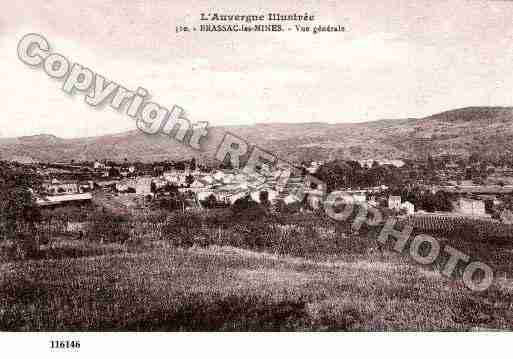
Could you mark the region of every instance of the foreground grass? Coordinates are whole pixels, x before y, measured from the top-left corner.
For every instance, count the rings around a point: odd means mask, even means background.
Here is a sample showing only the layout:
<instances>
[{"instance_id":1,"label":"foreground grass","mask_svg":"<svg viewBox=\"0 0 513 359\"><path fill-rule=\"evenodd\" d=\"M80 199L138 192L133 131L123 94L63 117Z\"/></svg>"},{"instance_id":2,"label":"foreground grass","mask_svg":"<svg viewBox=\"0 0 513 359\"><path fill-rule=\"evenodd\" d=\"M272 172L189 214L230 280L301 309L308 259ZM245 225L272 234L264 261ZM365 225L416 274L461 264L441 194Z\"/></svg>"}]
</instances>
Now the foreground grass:
<instances>
[{"instance_id":1,"label":"foreground grass","mask_svg":"<svg viewBox=\"0 0 513 359\"><path fill-rule=\"evenodd\" d=\"M141 252L113 251L100 256L9 262L0 265L0 330L126 330L130 331L235 330L469 330L477 328L511 329L513 324L511 291L495 286L484 295L477 295L434 271L408 263L400 256L391 252L346 258L342 255L325 260L276 255L224 246L195 247L187 249L176 248L164 242L159 242Z\"/></svg>"}]
</instances>

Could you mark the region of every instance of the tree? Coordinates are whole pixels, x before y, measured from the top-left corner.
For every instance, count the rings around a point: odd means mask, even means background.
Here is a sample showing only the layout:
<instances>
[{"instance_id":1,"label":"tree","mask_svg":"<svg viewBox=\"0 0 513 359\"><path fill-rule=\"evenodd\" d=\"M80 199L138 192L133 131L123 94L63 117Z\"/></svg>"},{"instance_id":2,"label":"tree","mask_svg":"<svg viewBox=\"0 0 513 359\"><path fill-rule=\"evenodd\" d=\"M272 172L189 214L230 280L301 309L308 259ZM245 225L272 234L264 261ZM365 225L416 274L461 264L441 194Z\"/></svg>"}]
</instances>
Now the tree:
<instances>
[{"instance_id":1,"label":"tree","mask_svg":"<svg viewBox=\"0 0 513 359\"><path fill-rule=\"evenodd\" d=\"M241 218L247 220L254 220L259 219L266 216L269 212L267 208L253 200L249 194L244 197L240 198L235 201L231 207L232 212L233 216Z\"/></svg>"},{"instance_id":2,"label":"tree","mask_svg":"<svg viewBox=\"0 0 513 359\"><path fill-rule=\"evenodd\" d=\"M152 207L159 209L162 209L172 211L178 210L184 208L186 205L186 198L180 193L178 192L170 196L166 196L160 197L152 203Z\"/></svg>"},{"instance_id":3,"label":"tree","mask_svg":"<svg viewBox=\"0 0 513 359\"><path fill-rule=\"evenodd\" d=\"M435 160L434 159L430 153L428 156L427 162L428 166L428 168L431 172L432 171L436 168Z\"/></svg>"},{"instance_id":4,"label":"tree","mask_svg":"<svg viewBox=\"0 0 513 359\"><path fill-rule=\"evenodd\" d=\"M438 191L434 196L434 206L437 211L449 212L453 210L453 205L451 200L451 196L450 194L443 191Z\"/></svg>"},{"instance_id":5,"label":"tree","mask_svg":"<svg viewBox=\"0 0 513 359\"><path fill-rule=\"evenodd\" d=\"M270 207L271 204L269 200L269 193L266 191L263 191L259 192L259 198L260 204L266 207Z\"/></svg>"},{"instance_id":6,"label":"tree","mask_svg":"<svg viewBox=\"0 0 513 359\"><path fill-rule=\"evenodd\" d=\"M162 187L161 191L166 193L175 194L179 192L178 189L178 188L175 184L171 183L167 183Z\"/></svg>"},{"instance_id":7,"label":"tree","mask_svg":"<svg viewBox=\"0 0 513 359\"><path fill-rule=\"evenodd\" d=\"M191 185L194 181L194 175L193 177L190 173L189 175L187 175L185 179L187 186L188 187L192 186Z\"/></svg>"},{"instance_id":8,"label":"tree","mask_svg":"<svg viewBox=\"0 0 513 359\"><path fill-rule=\"evenodd\" d=\"M119 177L120 175L120 173L118 169L114 167L111 167L108 171L109 178L110 177Z\"/></svg>"},{"instance_id":9,"label":"tree","mask_svg":"<svg viewBox=\"0 0 513 359\"><path fill-rule=\"evenodd\" d=\"M205 208L212 209L217 207L217 200L214 194L210 194L203 202L202 200L202 204Z\"/></svg>"},{"instance_id":10,"label":"tree","mask_svg":"<svg viewBox=\"0 0 513 359\"><path fill-rule=\"evenodd\" d=\"M17 247L22 249L27 256L33 256L37 250L37 243L35 227L35 223L39 222L41 218L40 212L32 193L40 188L40 180L38 176L28 169L21 167L17 167L13 168L6 163L0 163L0 229L3 237L10 237L15 239Z\"/></svg>"},{"instance_id":11,"label":"tree","mask_svg":"<svg viewBox=\"0 0 513 359\"><path fill-rule=\"evenodd\" d=\"M193 157L190 162L190 169L191 171L195 171L197 166L196 165L196 159Z\"/></svg>"}]
</instances>

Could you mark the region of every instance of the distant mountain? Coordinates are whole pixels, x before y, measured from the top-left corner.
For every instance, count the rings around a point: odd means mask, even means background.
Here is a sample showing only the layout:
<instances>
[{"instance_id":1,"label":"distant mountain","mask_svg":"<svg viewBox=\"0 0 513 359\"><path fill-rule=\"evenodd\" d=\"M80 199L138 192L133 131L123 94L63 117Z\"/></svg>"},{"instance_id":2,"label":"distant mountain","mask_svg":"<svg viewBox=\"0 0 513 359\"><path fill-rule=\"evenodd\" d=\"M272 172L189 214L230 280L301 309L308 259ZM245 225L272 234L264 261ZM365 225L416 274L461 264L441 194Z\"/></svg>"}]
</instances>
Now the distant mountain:
<instances>
[{"instance_id":1,"label":"distant mountain","mask_svg":"<svg viewBox=\"0 0 513 359\"><path fill-rule=\"evenodd\" d=\"M475 153L492 156L501 155L513 155L513 107L469 107L444 112L420 119L381 120L372 122L335 124L319 123L287 123L259 124L247 126L210 127L209 136L201 153L165 136L146 135L137 130L117 134L94 137L71 139L64 139L46 134L16 138L0 139L0 158L5 159L21 158L25 161L58 161L106 159L121 160L125 159L147 161L201 157L207 160L212 158L226 130L286 159L296 161L303 160L344 158L369 159L416 158L447 153L465 156Z\"/></svg>"}]
</instances>

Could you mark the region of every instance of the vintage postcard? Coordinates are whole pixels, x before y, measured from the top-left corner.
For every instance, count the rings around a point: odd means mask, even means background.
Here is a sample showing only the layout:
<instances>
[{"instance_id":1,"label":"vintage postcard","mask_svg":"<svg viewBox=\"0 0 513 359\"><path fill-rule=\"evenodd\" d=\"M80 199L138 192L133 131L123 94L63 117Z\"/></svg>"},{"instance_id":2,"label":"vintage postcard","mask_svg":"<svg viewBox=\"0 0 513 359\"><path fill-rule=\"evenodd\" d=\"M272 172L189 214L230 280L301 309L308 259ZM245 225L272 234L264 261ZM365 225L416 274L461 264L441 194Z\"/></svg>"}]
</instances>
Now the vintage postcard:
<instances>
[{"instance_id":1,"label":"vintage postcard","mask_svg":"<svg viewBox=\"0 0 513 359\"><path fill-rule=\"evenodd\" d=\"M5 1L0 12L0 51L2 111L0 137L0 342L21 339L15 350L34 348L42 352L85 353L95 340L121 340L132 349L148 340L185 342L207 350L236 341L243 352L268 348L263 338L293 347L314 339L311 332L326 332L314 340L333 338L334 344L360 337L380 355L378 333L416 332L422 342L429 332L473 332L471 343L486 335L502 336L513 329L513 3L508 1L333 0L319 1L194 0L185 2L156 0ZM216 334L201 345L201 332ZM192 338L177 332L196 332Z\"/></svg>"}]
</instances>

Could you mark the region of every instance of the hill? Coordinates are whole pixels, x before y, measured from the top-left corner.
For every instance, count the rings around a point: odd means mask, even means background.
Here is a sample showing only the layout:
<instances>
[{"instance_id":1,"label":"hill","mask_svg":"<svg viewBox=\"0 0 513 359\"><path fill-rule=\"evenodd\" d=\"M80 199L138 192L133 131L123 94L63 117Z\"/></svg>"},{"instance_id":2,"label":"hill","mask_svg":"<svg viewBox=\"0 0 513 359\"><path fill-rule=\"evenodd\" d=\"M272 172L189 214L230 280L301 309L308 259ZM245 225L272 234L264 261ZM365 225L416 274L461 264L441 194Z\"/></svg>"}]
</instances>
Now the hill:
<instances>
[{"instance_id":1,"label":"hill","mask_svg":"<svg viewBox=\"0 0 513 359\"><path fill-rule=\"evenodd\" d=\"M86 138L64 139L49 135L40 135L0 139L0 158L7 159L22 158L26 161L57 161L107 159L122 160L124 159L146 161L189 158L193 156L208 159L212 159L224 133L229 131L284 158L296 161L303 160L344 158L367 159L414 158L447 153L465 156L475 153L490 156L513 155L513 107L469 107L449 111L418 119L381 120L372 122L335 124L321 123L279 123L216 127L210 128L204 151L200 153L164 136L154 136L146 135L137 130L117 134Z\"/></svg>"}]
</instances>

